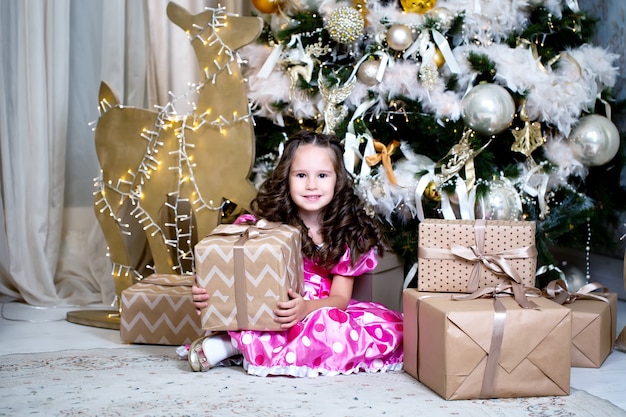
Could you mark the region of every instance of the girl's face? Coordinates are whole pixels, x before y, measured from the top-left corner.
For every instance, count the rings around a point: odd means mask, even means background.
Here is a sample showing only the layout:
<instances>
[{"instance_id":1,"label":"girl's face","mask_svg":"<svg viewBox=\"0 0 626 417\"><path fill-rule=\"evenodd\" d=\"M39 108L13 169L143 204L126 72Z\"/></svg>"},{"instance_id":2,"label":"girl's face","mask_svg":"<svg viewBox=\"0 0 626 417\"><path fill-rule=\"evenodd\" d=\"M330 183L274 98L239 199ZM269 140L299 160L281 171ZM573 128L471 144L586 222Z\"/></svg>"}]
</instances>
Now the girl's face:
<instances>
[{"instance_id":1,"label":"girl's face","mask_svg":"<svg viewBox=\"0 0 626 417\"><path fill-rule=\"evenodd\" d=\"M295 152L289 175L289 189L291 198L299 209L299 212L302 217L316 215L325 207L330 203L334 195L335 185L337 179L333 162L331 150L326 148L310 144L306 144L299 147Z\"/></svg>"}]
</instances>

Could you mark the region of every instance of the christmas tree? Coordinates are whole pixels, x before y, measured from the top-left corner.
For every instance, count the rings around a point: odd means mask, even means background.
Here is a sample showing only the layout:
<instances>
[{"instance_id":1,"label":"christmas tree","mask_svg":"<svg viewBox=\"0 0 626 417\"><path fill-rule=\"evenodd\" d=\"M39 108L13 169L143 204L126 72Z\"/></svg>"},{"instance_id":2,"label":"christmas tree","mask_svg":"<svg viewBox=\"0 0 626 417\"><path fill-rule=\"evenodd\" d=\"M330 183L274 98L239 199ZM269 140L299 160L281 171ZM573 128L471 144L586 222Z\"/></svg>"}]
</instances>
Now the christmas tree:
<instances>
[{"instance_id":1,"label":"christmas tree","mask_svg":"<svg viewBox=\"0 0 626 417\"><path fill-rule=\"evenodd\" d=\"M536 221L540 265L552 265L555 261L549 250L554 244L589 250L591 235L596 248L609 248L624 193L618 181L621 164L620 134L611 120L611 108L616 106L610 92L617 78L616 56L590 43L596 21L578 8L576 0L490 0L356 0L352 1L252 0L253 5L266 24L259 43L243 48L257 140L257 182L271 169L283 142L292 132L304 128L338 135L346 145L345 163L354 174L359 192L367 203L369 213L380 220L394 249L411 264L416 260L417 224L425 218L475 218Z\"/></svg>"}]
</instances>

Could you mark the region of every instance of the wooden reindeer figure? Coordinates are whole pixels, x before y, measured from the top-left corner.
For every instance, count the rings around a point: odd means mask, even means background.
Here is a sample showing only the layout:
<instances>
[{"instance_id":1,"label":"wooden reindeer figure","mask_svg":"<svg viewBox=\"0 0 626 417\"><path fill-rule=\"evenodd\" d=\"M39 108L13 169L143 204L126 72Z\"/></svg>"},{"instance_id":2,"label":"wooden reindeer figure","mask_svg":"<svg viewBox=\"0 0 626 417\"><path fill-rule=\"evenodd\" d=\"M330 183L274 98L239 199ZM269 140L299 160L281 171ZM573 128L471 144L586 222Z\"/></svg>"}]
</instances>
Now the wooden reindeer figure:
<instances>
[{"instance_id":1,"label":"wooden reindeer figure","mask_svg":"<svg viewBox=\"0 0 626 417\"><path fill-rule=\"evenodd\" d=\"M99 94L101 115L95 130L96 149L102 172L94 204L96 213L107 242L112 263L117 295L142 277L141 264L144 259L152 258L154 272L170 274L190 273L182 266L192 264L194 239L202 238L221 222L223 203L229 201L242 208L248 208L257 191L248 179L254 162L254 133L245 83L241 76L238 49L254 41L262 31L261 18L230 15L222 8L208 9L194 16L175 3L169 3L167 9L168 18L187 33L198 60L202 79L189 90L198 98L192 114L176 114L174 103L169 103L157 111L122 106L113 91L103 82ZM136 237L129 220L136 222L141 236ZM146 241L150 255L142 254Z\"/></svg>"}]
</instances>

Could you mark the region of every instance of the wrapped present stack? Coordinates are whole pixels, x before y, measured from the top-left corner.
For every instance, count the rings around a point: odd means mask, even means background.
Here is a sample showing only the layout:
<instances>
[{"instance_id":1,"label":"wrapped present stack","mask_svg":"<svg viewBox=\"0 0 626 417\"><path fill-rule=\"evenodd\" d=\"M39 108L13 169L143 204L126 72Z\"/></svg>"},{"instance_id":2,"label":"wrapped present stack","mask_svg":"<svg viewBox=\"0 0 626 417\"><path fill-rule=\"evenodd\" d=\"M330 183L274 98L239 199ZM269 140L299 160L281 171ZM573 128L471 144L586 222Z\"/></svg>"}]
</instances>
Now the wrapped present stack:
<instances>
[{"instance_id":1,"label":"wrapped present stack","mask_svg":"<svg viewBox=\"0 0 626 417\"><path fill-rule=\"evenodd\" d=\"M570 366L599 367L615 346L616 295L597 284L589 284L574 293L568 291L563 282L553 282L543 291L535 287L537 264L534 222L523 221L426 219L419 224L418 267L417 288L409 288L403 291L405 371L447 400L559 395L570 394Z\"/></svg>"},{"instance_id":2,"label":"wrapped present stack","mask_svg":"<svg viewBox=\"0 0 626 417\"><path fill-rule=\"evenodd\" d=\"M203 330L280 330L280 325L274 321L274 311L277 301L288 301L288 287L301 293L303 285L303 276L300 233L298 229L289 225L273 223L261 219L254 224L226 224L218 226L195 246L196 272L198 285L207 289L210 296L207 308L202 311L201 321Z\"/></svg>"}]
</instances>

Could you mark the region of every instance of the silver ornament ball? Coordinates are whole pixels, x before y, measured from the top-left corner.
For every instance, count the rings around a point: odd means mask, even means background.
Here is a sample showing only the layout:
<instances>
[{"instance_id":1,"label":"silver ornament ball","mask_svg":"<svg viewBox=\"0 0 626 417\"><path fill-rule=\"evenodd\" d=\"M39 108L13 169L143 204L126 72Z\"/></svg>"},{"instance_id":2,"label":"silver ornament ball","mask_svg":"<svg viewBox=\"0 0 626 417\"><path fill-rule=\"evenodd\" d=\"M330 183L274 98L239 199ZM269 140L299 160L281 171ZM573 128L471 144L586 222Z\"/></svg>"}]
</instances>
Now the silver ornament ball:
<instances>
[{"instance_id":1,"label":"silver ornament ball","mask_svg":"<svg viewBox=\"0 0 626 417\"><path fill-rule=\"evenodd\" d=\"M359 67L357 73L357 79L362 83L368 86L373 86L379 83L376 77L378 73L380 63L378 60L370 59L363 62Z\"/></svg>"},{"instance_id":2,"label":"silver ornament ball","mask_svg":"<svg viewBox=\"0 0 626 417\"><path fill-rule=\"evenodd\" d=\"M411 28L403 24L393 24L388 28L386 35L386 39L388 44L391 49L398 51L402 51L409 47L413 42L413 36Z\"/></svg>"},{"instance_id":3,"label":"silver ornament ball","mask_svg":"<svg viewBox=\"0 0 626 417\"><path fill-rule=\"evenodd\" d=\"M463 98L461 104L463 120L467 126L482 135L494 135L500 133L509 127L515 115L515 104L511 96L506 89L496 84L488 83L481 83L472 88Z\"/></svg>"},{"instance_id":4,"label":"silver ornament ball","mask_svg":"<svg viewBox=\"0 0 626 417\"><path fill-rule=\"evenodd\" d=\"M523 211L521 199L517 191L510 182L500 179L496 179L490 182L488 192L483 196L477 199L475 207L475 215L477 219L498 220L516 221L521 220Z\"/></svg>"},{"instance_id":5,"label":"silver ornament ball","mask_svg":"<svg viewBox=\"0 0 626 417\"><path fill-rule=\"evenodd\" d=\"M591 166L599 166L605 164L614 158L619 149L620 143L620 135L616 126L606 117L596 114L591 114L581 118L569 136L570 146L574 154L583 164Z\"/></svg>"},{"instance_id":6,"label":"silver ornament ball","mask_svg":"<svg viewBox=\"0 0 626 417\"><path fill-rule=\"evenodd\" d=\"M432 9L425 14L430 17L434 20L439 23L440 27L445 30L450 29L452 23L454 19L454 13L450 9L443 7L439 7Z\"/></svg>"},{"instance_id":7,"label":"silver ornament ball","mask_svg":"<svg viewBox=\"0 0 626 417\"><path fill-rule=\"evenodd\" d=\"M567 290L570 292L575 292L587 284L587 280L584 273L576 267L565 263L562 269L563 270L564 280L566 284Z\"/></svg>"}]
</instances>

